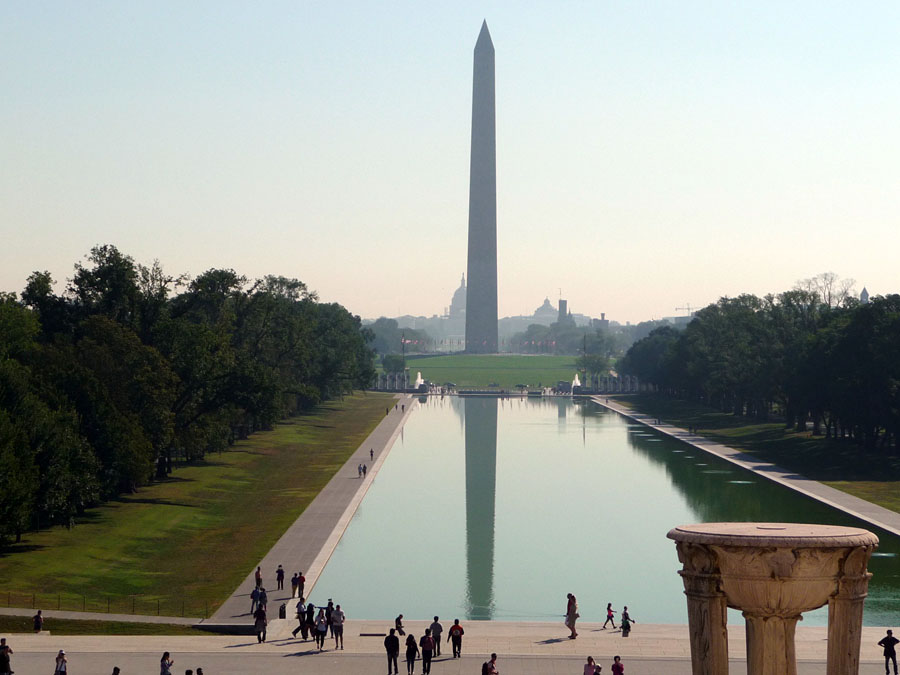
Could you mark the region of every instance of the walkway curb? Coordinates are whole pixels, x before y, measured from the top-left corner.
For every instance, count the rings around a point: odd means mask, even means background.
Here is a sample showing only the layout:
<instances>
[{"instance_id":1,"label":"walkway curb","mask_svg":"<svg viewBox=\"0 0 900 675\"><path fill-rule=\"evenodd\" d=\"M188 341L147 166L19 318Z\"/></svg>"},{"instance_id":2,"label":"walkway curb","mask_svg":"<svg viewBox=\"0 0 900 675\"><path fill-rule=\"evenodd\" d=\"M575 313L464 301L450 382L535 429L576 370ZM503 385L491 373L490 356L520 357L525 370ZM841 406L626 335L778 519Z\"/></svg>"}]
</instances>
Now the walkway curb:
<instances>
[{"instance_id":1,"label":"walkway curb","mask_svg":"<svg viewBox=\"0 0 900 675\"><path fill-rule=\"evenodd\" d=\"M760 459L750 453L708 440L704 437L693 434L684 429L667 424L653 422L656 418L623 406L602 396L590 396L591 400L625 417L678 440L699 450L706 452L841 511L900 537L900 514L865 500Z\"/></svg>"}]
</instances>

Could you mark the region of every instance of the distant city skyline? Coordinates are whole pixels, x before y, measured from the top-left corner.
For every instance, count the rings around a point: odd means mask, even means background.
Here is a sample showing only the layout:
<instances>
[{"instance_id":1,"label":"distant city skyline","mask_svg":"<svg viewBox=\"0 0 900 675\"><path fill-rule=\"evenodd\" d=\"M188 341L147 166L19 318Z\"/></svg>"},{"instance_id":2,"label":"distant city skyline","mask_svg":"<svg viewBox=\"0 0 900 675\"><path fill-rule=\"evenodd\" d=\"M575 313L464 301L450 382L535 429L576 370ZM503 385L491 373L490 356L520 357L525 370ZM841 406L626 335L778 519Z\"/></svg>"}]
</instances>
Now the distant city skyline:
<instances>
[{"instance_id":1,"label":"distant city skyline","mask_svg":"<svg viewBox=\"0 0 900 675\"><path fill-rule=\"evenodd\" d=\"M50 2L0 5L0 236L0 290L20 292L31 271L48 269L62 288L91 246L110 242L145 265L158 258L168 272L197 275L212 267L230 267L251 278L273 273L298 278L320 295L364 317L442 314L465 271L473 38L486 18L496 48L498 315L528 315L547 298L566 298L572 311L626 323L680 314L675 307L702 307L724 295L777 293L821 272L832 271L876 295L900 291L894 254L900 244L900 67L900 4L764 3L738 7L709 2L621 4L464 2L438 8L410 2L385 7L359 1L310 6L296 3Z\"/></svg>"}]
</instances>

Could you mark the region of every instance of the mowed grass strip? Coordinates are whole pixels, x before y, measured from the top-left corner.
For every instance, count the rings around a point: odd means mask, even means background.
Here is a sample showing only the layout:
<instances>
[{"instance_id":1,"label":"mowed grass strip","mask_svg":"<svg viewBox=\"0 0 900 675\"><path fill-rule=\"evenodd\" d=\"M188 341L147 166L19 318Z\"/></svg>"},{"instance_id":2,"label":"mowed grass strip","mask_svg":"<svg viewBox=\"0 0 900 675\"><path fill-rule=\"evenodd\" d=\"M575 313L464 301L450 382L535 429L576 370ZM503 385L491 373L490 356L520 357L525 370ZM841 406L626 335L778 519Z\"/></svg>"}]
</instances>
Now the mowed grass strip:
<instances>
[{"instance_id":1,"label":"mowed grass strip","mask_svg":"<svg viewBox=\"0 0 900 675\"><path fill-rule=\"evenodd\" d=\"M513 390L518 383L536 387L540 384L554 387L559 380L571 382L575 374L575 356L502 354L494 355L473 355L463 354L429 357L406 357L412 380L419 371L423 378L438 384L452 382L460 388L486 388L492 383L496 383L499 389Z\"/></svg>"},{"instance_id":2,"label":"mowed grass strip","mask_svg":"<svg viewBox=\"0 0 900 675\"><path fill-rule=\"evenodd\" d=\"M655 395L643 395L614 397L620 404L659 418L666 422L684 428L695 426L698 433L716 442L746 451L765 460L886 508L900 512L900 459L885 456L880 450L865 451L851 439L837 440L785 428L784 422L761 422L712 409L692 402Z\"/></svg>"},{"instance_id":3,"label":"mowed grass strip","mask_svg":"<svg viewBox=\"0 0 900 675\"><path fill-rule=\"evenodd\" d=\"M46 618L43 627L54 636L81 635L181 635L210 636L209 632L196 629L189 625L89 620L81 620ZM32 619L28 617L8 616L0 615L0 632L4 635L20 633L33 633Z\"/></svg>"},{"instance_id":4,"label":"mowed grass strip","mask_svg":"<svg viewBox=\"0 0 900 675\"><path fill-rule=\"evenodd\" d=\"M359 394L321 405L310 412L278 424L272 431L258 432L224 452L207 456L204 461L176 467L171 478L89 511L72 529L58 527L30 534L0 554L0 605L6 600L17 606L30 606L33 593L38 607L123 613L200 616L211 614L243 579L378 424L393 397L382 394Z\"/></svg>"}]
</instances>

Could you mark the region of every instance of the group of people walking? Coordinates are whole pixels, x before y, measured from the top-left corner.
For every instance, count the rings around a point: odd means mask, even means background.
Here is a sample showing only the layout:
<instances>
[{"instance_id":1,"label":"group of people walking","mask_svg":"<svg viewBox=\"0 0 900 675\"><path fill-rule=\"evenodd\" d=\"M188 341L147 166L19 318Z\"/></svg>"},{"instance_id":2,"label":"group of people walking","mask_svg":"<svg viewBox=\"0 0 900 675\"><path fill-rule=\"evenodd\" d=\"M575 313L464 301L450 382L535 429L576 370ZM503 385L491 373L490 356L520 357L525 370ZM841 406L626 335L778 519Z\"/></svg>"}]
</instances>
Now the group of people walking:
<instances>
[{"instance_id":1,"label":"group of people walking","mask_svg":"<svg viewBox=\"0 0 900 675\"><path fill-rule=\"evenodd\" d=\"M335 605L332 599L328 598L328 604L323 607L318 607L312 602L307 603L305 599L301 596L296 606L296 617L299 623L292 632L292 636L296 638L299 631L303 640L313 638L319 651L323 651L326 638L330 634L335 641L335 649L344 650L343 634L346 616L342 609L340 604Z\"/></svg>"},{"instance_id":2,"label":"group of people walking","mask_svg":"<svg viewBox=\"0 0 900 675\"><path fill-rule=\"evenodd\" d=\"M407 669L408 675L414 675L416 660L420 658L422 663L422 675L429 675L433 658L441 655L441 641L444 631L438 616L434 616L434 621L425 631L422 637L417 640L413 634L407 635L402 622L404 615L400 614L395 620L395 627L390 629L389 634L384 641L388 664L388 675L398 675L398 659L400 652L400 636L406 635L405 645ZM461 658L462 640L465 631L460 624L459 619L455 619L453 625L448 629L446 642L452 643L453 658Z\"/></svg>"},{"instance_id":3,"label":"group of people walking","mask_svg":"<svg viewBox=\"0 0 900 675\"><path fill-rule=\"evenodd\" d=\"M623 638L629 636L632 624L637 622L629 615L628 606L624 606L621 615L621 619L620 626ZM617 628L615 624L614 617L616 613L612 608L612 604L608 603L606 610L606 620L601 629L605 630L608 623L611 624L614 630Z\"/></svg>"},{"instance_id":4,"label":"group of people walking","mask_svg":"<svg viewBox=\"0 0 900 675\"><path fill-rule=\"evenodd\" d=\"M576 622L579 617L577 600L574 594L568 592L567 597L567 603L565 615L565 624L570 632L569 639L576 639L578 634L576 630ZM630 615L628 611L628 607L624 605L621 615L621 627L622 637L628 637L632 626L636 622ZM605 630L608 624L611 624L613 629L617 629L614 616L617 612L612 609L612 603L608 603L606 610L606 620L601 629Z\"/></svg>"}]
</instances>

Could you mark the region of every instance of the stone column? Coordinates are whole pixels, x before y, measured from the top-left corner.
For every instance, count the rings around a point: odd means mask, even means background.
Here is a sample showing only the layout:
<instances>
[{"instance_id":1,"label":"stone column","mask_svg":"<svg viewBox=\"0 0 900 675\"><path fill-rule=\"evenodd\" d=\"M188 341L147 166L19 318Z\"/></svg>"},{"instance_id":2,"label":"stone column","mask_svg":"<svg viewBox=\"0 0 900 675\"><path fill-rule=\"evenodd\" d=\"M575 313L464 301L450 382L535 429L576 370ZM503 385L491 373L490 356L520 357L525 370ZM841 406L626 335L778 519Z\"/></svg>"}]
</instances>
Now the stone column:
<instances>
[{"instance_id":1,"label":"stone column","mask_svg":"<svg viewBox=\"0 0 900 675\"><path fill-rule=\"evenodd\" d=\"M674 528L667 536L676 541L679 558L684 565L681 575L698 566L709 578L707 588L711 589L715 580L717 592L724 594L727 606L742 610L746 623L748 675L796 675L794 639L796 624L803 612L829 604L828 675L857 675L863 605L869 577L865 567L879 540L873 533L857 528L786 523L708 523ZM694 638L697 612L688 593L688 602L694 675L701 673L727 674L727 658L723 669L717 653ZM716 597L710 592L703 611L712 614Z\"/></svg>"},{"instance_id":2,"label":"stone column","mask_svg":"<svg viewBox=\"0 0 900 675\"><path fill-rule=\"evenodd\" d=\"M677 546L678 557L683 566L679 573L682 578L687 598L690 639L693 675L718 675L728 672L727 610L725 594L720 590L720 579L715 553L705 545L678 541Z\"/></svg>"},{"instance_id":3,"label":"stone column","mask_svg":"<svg viewBox=\"0 0 900 675\"><path fill-rule=\"evenodd\" d=\"M828 662L826 675L838 675L858 672L863 610L863 605L867 592L868 580L872 576L866 569L867 563L874 549L873 546L853 548L842 562L837 594L829 599L828 630Z\"/></svg>"}]
</instances>

